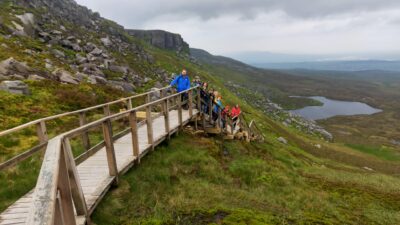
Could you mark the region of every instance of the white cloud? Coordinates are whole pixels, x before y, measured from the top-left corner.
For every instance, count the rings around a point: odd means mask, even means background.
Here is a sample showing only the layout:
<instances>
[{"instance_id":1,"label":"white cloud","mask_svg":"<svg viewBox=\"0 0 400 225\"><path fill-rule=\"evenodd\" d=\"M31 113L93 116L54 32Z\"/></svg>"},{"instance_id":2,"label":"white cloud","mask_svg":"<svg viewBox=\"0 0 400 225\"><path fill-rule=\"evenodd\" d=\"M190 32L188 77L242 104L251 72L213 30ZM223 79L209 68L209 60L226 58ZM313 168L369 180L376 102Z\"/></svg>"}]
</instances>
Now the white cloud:
<instances>
[{"instance_id":1,"label":"white cloud","mask_svg":"<svg viewBox=\"0 0 400 225\"><path fill-rule=\"evenodd\" d=\"M160 0L135 1L127 0L78 0L78 2L100 12L105 17L115 20L128 28L149 29L163 29L182 34L184 38L191 46L205 49L218 54L224 54L242 51L265 51L287 53L337 54L393 52L400 52L398 41L400 34L400 0L387 0L383 1L373 0L321 0L317 1L305 0L241 0L219 1L205 0L201 1L175 0L164 1Z\"/></svg>"}]
</instances>

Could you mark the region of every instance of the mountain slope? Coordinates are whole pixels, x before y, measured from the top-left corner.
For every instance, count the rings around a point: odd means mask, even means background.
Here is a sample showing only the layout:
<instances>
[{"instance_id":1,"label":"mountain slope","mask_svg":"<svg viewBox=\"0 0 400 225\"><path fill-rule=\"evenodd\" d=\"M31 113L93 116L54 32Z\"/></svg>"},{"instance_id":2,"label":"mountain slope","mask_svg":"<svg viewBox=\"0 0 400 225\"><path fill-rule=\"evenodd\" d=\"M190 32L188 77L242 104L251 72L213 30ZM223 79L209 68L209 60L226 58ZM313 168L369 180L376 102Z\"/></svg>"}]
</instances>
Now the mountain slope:
<instances>
[{"instance_id":1,"label":"mountain slope","mask_svg":"<svg viewBox=\"0 0 400 225\"><path fill-rule=\"evenodd\" d=\"M258 69L224 57L210 57L206 52L198 51L193 56L203 54L208 61L191 59L174 51L157 48L128 34L123 27L98 15L70 0L8 0L0 2L1 29L0 42L0 62L13 57L1 72L1 79L13 80L19 79L28 85L32 95L16 95L0 90L0 118L2 130L24 123L36 118L89 106L165 84L172 75L187 67L191 77L198 75L221 93L225 104L240 104L248 120L255 119L266 137L265 143L245 143L238 141L224 141L217 137L208 137L184 132L145 158L140 165L121 178L121 185L110 192L96 211L93 219L96 224L203 224L207 223L240 224L400 224L398 184L399 160L390 161L338 143L329 143L317 136L311 136L293 126L286 127L252 103L251 99L264 99L256 93L267 83L272 88L265 93L279 93L284 99L291 93L277 88L286 83L295 88L301 76L301 82L314 82L314 78ZM5 208L34 187L42 156L38 154L33 158L10 170L0 172L0 210ZM28 148L36 140L33 128L16 136L0 138L0 161L6 159ZM49 124L49 137L76 126L76 117ZM72 143L75 151L79 151L81 145L78 141ZM29 13L34 15L35 23L23 23L33 17ZM286 138L287 145L278 141L279 137ZM233 87L241 91L241 96L234 91Z\"/></svg>"}]
</instances>

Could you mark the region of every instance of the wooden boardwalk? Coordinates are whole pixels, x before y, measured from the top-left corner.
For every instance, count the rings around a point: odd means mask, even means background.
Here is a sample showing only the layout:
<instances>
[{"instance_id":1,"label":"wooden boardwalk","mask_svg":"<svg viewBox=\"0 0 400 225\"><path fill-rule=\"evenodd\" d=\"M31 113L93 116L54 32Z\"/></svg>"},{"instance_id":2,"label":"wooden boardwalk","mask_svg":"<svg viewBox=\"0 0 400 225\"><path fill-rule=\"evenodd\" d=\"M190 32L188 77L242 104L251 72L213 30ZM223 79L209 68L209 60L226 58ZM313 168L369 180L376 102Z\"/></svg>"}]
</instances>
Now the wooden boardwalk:
<instances>
[{"instance_id":1,"label":"wooden boardwalk","mask_svg":"<svg viewBox=\"0 0 400 225\"><path fill-rule=\"evenodd\" d=\"M116 177L110 176L106 148L104 147L88 158L80 164L76 166L85 201L90 215L92 213L99 202L109 189L114 181ZM34 190L33 190L16 202L0 215L0 225L18 225L27 224L27 219L31 209ZM138 159L133 153L132 133L129 133L114 141L115 157L119 174L126 172ZM152 120L154 146L159 144L170 135L178 131L180 126L179 119L178 110L171 110L169 112L170 134L167 133L165 127L165 117L162 115L157 117ZM146 123L138 125L137 129L139 149L139 158L143 157L146 153L152 149L152 145L148 142L148 132ZM188 110L182 110L182 121L184 125L191 120ZM78 224L84 224L87 219L82 216L76 220ZM198 113L197 109L193 109L193 116L196 116Z\"/></svg>"}]
</instances>

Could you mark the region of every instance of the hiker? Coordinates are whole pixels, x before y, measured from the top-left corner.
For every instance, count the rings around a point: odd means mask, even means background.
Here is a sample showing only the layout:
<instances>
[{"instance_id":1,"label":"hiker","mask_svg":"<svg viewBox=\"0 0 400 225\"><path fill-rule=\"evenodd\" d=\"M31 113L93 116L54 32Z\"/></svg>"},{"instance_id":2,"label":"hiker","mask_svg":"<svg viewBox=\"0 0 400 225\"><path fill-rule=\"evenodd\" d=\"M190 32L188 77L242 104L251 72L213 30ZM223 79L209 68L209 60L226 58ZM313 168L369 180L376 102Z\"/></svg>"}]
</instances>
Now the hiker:
<instances>
[{"instance_id":1,"label":"hiker","mask_svg":"<svg viewBox=\"0 0 400 225\"><path fill-rule=\"evenodd\" d=\"M200 86L200 88L203 84L201 81L201 80L199 76L195 76L195 78L193 82L193 86Z\"/></svg>"},{"instance_id":2,"label":"hiker","mask_svg":"<svg viewBox=\"0 0 400 225\"><path fill-rule=\"evenodd\" d=\"M208 114L209 106L210 96L207 91L208 87L208 83L206 82L205 81L202 85L202 88L200 90L201 99L204 101L201 101L201 109L204 114Z\"/></svg>"},{"instance_id":3,"label":"hiker","mask_svg":"<svg viewBox=\"0 0 400 225\"><path fill-rule=\"evenodd\" d=\"M187 70L185 69L183 69L181 74L176 77L170 84L172 86L176 86L176 89L178 93L185 91L189 89L191 85L189 76L187 74ZM181 96L181 101L183 102L187 100L188 100L188 95L187 93L183 93ZM188 105L186 102L183 106L183 107L186 111L188 109Z\"/></svg>"},{"instance_id":4,"label":"hiker","mask_svg":"<svg viewBox=\"0 0 400 225\"><path fill-rule=\"evenodd\" d=\"M218 92L215 92L215 96L217 96L215 102L214 101L213 116L213 120L216 121L219 117L219 112L221 109L221 113L224 108L223 104L222 103L222 97L218 95Z\"/></svg>"},{"instance_id":5,"label":"hiker","mask_svg":"<svg viewBox=\"0 0 400 225\"><path fill-rule=\"evenodd\" d=\"M228 117L230 117L230 106L228 105L222 110L221 114L222 120L222 127L225 128L226 126L226 122Z\"/></svg>"},{"instance_id":6,"label":"hiker","mask_svg":"<svg viewBox=\"0 0 400 225\"><path fill-rule=\"evenodd\" d=\"M236 104L235 107L232 108L231 115L234 126L235 129L236 125L236 124L238 120L239 115L241 114L241 110L238 104Z\"/></svg>"}]
</instances>

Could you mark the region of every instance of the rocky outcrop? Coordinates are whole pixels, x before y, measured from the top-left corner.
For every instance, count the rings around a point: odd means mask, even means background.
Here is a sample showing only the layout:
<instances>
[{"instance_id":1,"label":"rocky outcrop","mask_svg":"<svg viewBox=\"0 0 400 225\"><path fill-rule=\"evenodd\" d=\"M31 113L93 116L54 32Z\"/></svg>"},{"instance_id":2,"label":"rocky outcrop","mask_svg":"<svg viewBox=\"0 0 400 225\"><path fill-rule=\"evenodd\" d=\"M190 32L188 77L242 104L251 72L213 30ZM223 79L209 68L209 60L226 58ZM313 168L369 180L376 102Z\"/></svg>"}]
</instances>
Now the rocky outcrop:
<instances>
[{"instance_id":1,"label":"rocky outcrop","mask_svg":"<svg viewBox=\"0 0 400 225\"><path fill-rule=\"evenodd\" d=\"M161 30L136 30L130 29L126 31L131 35L140 39L144 40L150 44L156 47L164 49L173 50L180 52L189 50L189 46L183 39L180 34L176 34Z\"/></svg>"},{"instance_id":2,"label":"rocky outcrop","mask_svg":"<svg viewBox=\"0 0 400 225\"><path fill-rule=\"evenodd\" d=\"M28 87L24 82L20 81L4 81L0 83L0 90L6 91L13 94L26 94L24 95L30 94L29 88Z\"/></svg>"},{"instance_id":3,"label":"rocky outcrop","mask_svg":"<svg viewBox=\"0 0 400 225\"><path fill-rule=\"evenodd\" d=\"M23 79L27 77L31 71L31 68L27 66L27 64L16 60L13 58L8 58L0 63L0 80L11 79L9 78L16 79Z\"/></svg>"}]
</instances>

